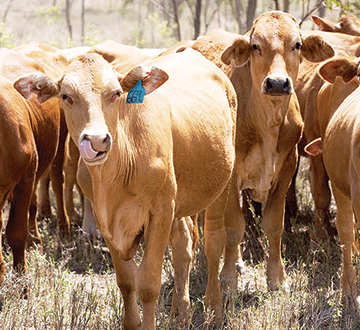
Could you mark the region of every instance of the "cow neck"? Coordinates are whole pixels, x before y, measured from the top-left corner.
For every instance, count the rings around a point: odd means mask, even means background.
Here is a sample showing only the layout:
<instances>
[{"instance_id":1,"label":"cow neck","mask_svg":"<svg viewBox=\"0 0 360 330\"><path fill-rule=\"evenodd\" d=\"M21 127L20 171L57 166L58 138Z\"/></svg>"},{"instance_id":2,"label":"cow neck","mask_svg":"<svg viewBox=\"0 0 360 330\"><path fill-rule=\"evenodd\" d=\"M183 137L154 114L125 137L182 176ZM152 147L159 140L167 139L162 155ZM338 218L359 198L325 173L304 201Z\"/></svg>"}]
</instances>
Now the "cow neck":
<instances>
[{"instance_id":1,"label":"cow neck","mask_svg":"<svg viewBox=\"0 0 360 330\"><path fill-rule=\"evenodd\" d=\"M238 163L239 185L239 189L252 189L255 191L253 198L260 202L264 202L266 198L278 170L278 163L279 157L278 150L278 144L281 127L285 120L290 100L290 96L283 99L272 99L252 87L251 92L244 102L239 102L236 146L237 150L237 157L242 160ZM264 169L261 171L257 170L260 168Z\"/></svg>"}]
</instances>

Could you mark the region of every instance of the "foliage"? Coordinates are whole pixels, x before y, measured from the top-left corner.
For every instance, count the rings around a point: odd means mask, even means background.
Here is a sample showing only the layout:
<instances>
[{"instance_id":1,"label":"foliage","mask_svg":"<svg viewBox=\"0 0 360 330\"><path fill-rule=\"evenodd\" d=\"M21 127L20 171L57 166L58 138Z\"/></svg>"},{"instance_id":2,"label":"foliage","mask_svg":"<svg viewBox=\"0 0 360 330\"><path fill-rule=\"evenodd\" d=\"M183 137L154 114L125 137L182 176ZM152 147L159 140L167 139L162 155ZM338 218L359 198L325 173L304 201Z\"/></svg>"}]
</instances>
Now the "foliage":
<instances>
[{"instance_id":1,"label":"foliage","mask_svg":"<svg viewBox=\"0 0 360 330\"><path fill-rule=\"evenodd\" d=\"M6 31L5 27L5 23L1 23L0 28L0 47L13 48L15 47L14 40L14 35L13 35L9 32Z\"/></svg>"},{"instance_id":2,"label":"foliage","mask_svg":"<svg viewBox=\"0 0 360 330\"><path fill-rule=\"evenodd\" d=\"M46 7L41 7L38 12L38 15L50 25L55 24L58 22L60 15L60 11L58 7L57 6L53 6L48 8Z\"/></svg>"},{"instance_id":3,"label":"foliage","mask_svg":"<svg viewBox=\"0 0 360 330\"><path fill-rule=\"evenodd\" d=\"M169 21L165 20L161 22L159 15L156 11L149 16L147 20L156 27L158 34L161 39L162 44L157 46L168 48L175 44L177 40L173 36L173 30L177 27L174 25L169 27Z\"/></svg>"},{"instance_id":4,"label":"foliage","mask_svg":"<svg viewBox=\"0 0 360 330\"><path fill-rule=\"evenodd\" d=\"M88 46L93 46L99 43L100 41L98 37L97 38L98 31L95 25L93 24L88 23L87 25L87 29L86 30L91 34L86 34L83 39L83 45Z\"/></svg>"},{"instance_id":5,"label":"foliage","mask_svg":"<svg viewBox=\"0 0 360 330\"><path fill-rule=\"evenodd\" d=\"M340 16L345 13L347 13L360 14L360 5L359 1L348 1L344 2L343 0L325 0L324 3L328 9L333 10L334 7L340 8L340 12L339 16Z\"/></svg>"}]
</instances>

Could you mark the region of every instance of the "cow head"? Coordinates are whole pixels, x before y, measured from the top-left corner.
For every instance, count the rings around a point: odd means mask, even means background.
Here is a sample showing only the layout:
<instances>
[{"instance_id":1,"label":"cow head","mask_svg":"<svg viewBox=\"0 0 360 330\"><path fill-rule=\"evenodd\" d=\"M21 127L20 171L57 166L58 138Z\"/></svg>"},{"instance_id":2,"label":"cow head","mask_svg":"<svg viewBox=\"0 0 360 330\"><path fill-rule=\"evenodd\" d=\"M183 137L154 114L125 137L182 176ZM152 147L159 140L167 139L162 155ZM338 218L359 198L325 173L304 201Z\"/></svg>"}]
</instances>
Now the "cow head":
<instances>
[{"instance_id":1,"label":"cow head","mask_svg":"<svg viewBox=\"0 0 360 330\"><path fill-rule=\"evenodd\" d=\"M342 33L356 36L360 36L360 20L356 16L351 14L345 13L340 18L339 23L334 23L330 21L315 15L312 16L314 23L320 27L321 31Z\"/></svg>"},{"instance_id":2,"label":"cow head","mask_svg":"<svg viewBox=\"0 0 360 330\"><path fill-rule=\"evenodd\" d=\"M123 95L136 85L137 81L142 80L142 85L145 90L145 95L151 93L168 79L167 73L157 68L148 71L139 66L130 71L125 77L117 75L111 66L100 56L96 54L86 54L80 56L68 66L61 77L55 82L43 74L38 73L25 75L14 82L14 86L25 98L29 98L32 92L36 94L39 102L43 102L52 97L57 96L62 104L70 135L79 148L81 156L87 165L99 165L105 162L112 146L117 120L123 106L135 106L126 104Z\"/></svg>"},{"instance_id":3,"label":"cow head","mask_svg":"<svg viewBox=\"0 0 360 330\"><path fill-rule=\"evenodd\" d=\"M294 18L290 14L274 11L259 16L255 21L248 35L237 37L233 42L223 53L221 58L224 63L229 65L233 59L236 66L241 66L248 62L250 63L252 76L254 87L260 89L260 93L273 97L280 97L293 94L294 88L293 83L297 78L301 55L311 61L322 61L334 55L334 49L320 37L312 35L302 38L300 30Z\"/></svg>"}]
</instances>

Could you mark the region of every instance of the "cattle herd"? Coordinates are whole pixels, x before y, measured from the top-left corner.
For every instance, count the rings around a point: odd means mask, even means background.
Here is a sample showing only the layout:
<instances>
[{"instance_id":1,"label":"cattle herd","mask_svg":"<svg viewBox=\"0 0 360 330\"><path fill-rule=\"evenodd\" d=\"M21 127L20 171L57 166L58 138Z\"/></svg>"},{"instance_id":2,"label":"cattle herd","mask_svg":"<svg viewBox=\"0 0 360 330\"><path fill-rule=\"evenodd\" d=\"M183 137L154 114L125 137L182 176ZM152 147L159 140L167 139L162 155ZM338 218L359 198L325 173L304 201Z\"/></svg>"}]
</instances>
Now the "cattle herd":
<instances>
[{"instance_id":1,"label":"cattle herd","mask_svg":"<svg viewBox=\"0 0 360 330\"><path fill-rule=\"evenodd\" d=\"M69 235L74 215L72 196L73 186L77 184L84 196L84 230L93 235L99 230L110 251L124 303L123 325L125 329L155 329L155 308L161 285L162 262L167 244L171 245L175 277L171 312L184 327L189 323L189 272L198 235L196 214L203 214L206 258L208 262L208 281L204 304L214 312L214 327L222 324L222 289L237 290L239 267L243 267L240 245L245 229L243 194L262 205L263 226L269 245L266 276L269 290L276 290L285 281L285 271L281 256L281 236L284 224L286 202L292 204L290 209L296 212L293 183L299 156L310 155L310 183L315 205L315 239L321 240L328 235L334 235L329 224L330 182L337 207L336 227L343 253L342 291L345 300L352 306L358 297L357 280L352 261L352 250L358 233L356 219L360 219L360 92L359 88L360 22L354 15L344 14L337 24L313 15L321 31L302 31L291 15L276 10L259 16L248 33L240 35L217 29L193 41L182 41L159 55L108 40L96 46L61 50L47 45L32 43L12 49L0 48L0 141L0 209L10 200L10 211L6 227L6 239L12 251L14 267L19 273L27 272L26 245L41 242L37 226L37 214L50 214L48 190L50 180L56 197L58 226L61 235ZM139 267L133 259L141 240L146 246ZM0 283L4 281L5 269L0 235ZM219 281L220 258L223 254L224 262ZM137 297L142 303L142 318L138 310ZM0 218L0 229L4 226L3 211Z\"/></svg>"}]
</instances>

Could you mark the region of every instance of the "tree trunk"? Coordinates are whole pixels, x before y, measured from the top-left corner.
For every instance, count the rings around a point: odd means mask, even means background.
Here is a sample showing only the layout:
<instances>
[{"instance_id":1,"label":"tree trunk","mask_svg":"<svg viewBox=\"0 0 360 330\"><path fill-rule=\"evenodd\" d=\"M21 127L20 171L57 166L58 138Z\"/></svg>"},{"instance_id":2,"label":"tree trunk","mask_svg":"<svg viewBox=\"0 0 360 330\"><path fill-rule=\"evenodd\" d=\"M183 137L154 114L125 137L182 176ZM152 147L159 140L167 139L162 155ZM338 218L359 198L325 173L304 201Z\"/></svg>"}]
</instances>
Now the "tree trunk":
<instances>
[{"instance_id":1,"label":"tree trunk","mask_svg":"<svg viewBox=\"0 0 360 330\"><path fill-rule=\"evenodd\" d=\"M82 44L84 44L85 34L85 0L82 0L81 15L81 40Z\"/></svg>"},{"instance_id":2,"label":"tree trunk","mask_svg":"<svg viewBox=\"0 0 360 330\"><path fill-rule=\"evenodd\" d=\"M275 10L280 10L279 3L279 1L278 0L274 0L275 6Z\"/></svg>"},{"instance_id":3,"label":"tree trunk","mask_svg":"<svg viewBox=\"0 0 360 330\"><path fill-rule=\"evenodd\" d=\"M6 5L5 11L3 17L2 22L4 25L7 17L7 15L8 13L12 4L15 1L13 0L7 0Z\"/></svg>"},{"instance_id":4,"label":"tree trunk","mask_svg":"<svg viewBox=\"0 0 360 330\"><path fill-rule=\"evenodd\" d=\"M194 21L194 39L196 39L200 34L201 19L200 21L201 10L202 0L196 0L195 14Z\"/></svg>"},{"instance_id":5,"label":"tree trunk","mask_svg":"<svg viewBox=\"0 0 360 330\"><path fill-rule=\"evenodd\" d=\"M172 0L173 7L174 21L176 25L175 30L175 36L178 41L182 40L181 39L180 21L179 20L177 7L177 2L176 0Z\"/></svg>"},{"instance_id":6,"label":"tree trunk","mask_svg":"<svg viewBox=\"0 0 360 330\"><path fill-rule=\"evenodd\" d=\"M284 0L283 5L283 11L285 12L289 12L290 6L290 0Z\"/></svg>"},{"instance_id":7,"label":"tree trunk","mask_svg":"<svg viewBox=\"0 0 360 330\"><path fill-rule=\"evenodd\" d=\"M66 16L66 20L69 33L69 36L71 40L73 40L72 33L72 28L70 15L70 11L71 7L70 0L66 0L66 10L65 8Z\"/></svg>"},{"instance_id":8,"label":"tree trunk","mask_svg":"<svg viewBox=\"0 0 360 330\"><path fill-rule=\"evenodd\" d=\"M251 30L249 29L252 27L257 5L257 0L248 0L248 3L246 15L246 26L247 30Z\"/></svg>"}]
</instances>

